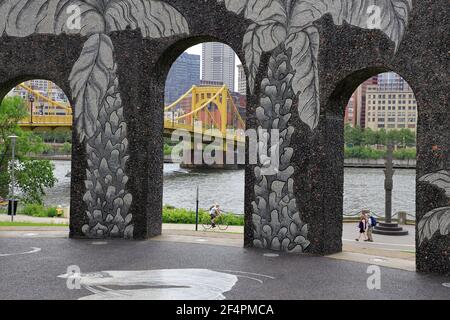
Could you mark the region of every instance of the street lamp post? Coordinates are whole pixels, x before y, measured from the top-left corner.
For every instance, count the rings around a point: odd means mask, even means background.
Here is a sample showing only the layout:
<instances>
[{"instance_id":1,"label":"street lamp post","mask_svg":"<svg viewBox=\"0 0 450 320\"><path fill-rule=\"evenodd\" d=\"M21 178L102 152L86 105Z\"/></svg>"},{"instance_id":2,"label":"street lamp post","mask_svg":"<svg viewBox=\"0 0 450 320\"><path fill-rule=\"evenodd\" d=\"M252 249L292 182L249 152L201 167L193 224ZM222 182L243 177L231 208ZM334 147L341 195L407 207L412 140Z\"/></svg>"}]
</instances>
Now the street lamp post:
<instances>
[{"instance_id":1,"label":"street lamp post","mask_svg":"<svg viewBox=\"0 0 450 320\"><path fill-rule=\"evenodd\" d=\"M33 103L35 100L33 95L31 94L30 93L28 99L29 97L30 107L30 123L33 124Z\"/></svg>"},{"instance_id":2,"label":"street lamp post","mask_svg":"<svg viewBox=\"0 0 450 320\"><path fill-rule=\"evenodd\" d=\"M393 150L394 148L392 144L389 144L388 146L386 162L386 169L384 170L385 174L385 223L392 223L392 199L393 181L393 177L395 170L393 170Z\"/></svg>"},{"instance_id":3,"label":"street lamp post","mask_svg":"<svg viewBox=\"0 0 450 320\"><path fill-rule=\"evenodd\" d=\"M17 137L18 136L13 135L8 137L11 139L12 147L12 160L11 179L11 194L12 200L11 211L11 219L12 223L14 221L15 207L15 193L14 195L15 189L15 148Z\"/></svg>"},{"instance_id":4,"label":"street lamp post","mask_svg":"<svg viewBox=\"0 0 450 320\"><path fill-rule=\"evenodd\" d=\"M394 146L391 144L389 144L387 150L386 164L385 175L385 219L384 223L378 223L374 228L373 233L375 234L393 236L399 236L408 235L408 231L400 227L398 223L392 223L392 202L393 180L393 176L395 172L394 167L393 160L393 156Z\"/></svg>"}]
</instances>

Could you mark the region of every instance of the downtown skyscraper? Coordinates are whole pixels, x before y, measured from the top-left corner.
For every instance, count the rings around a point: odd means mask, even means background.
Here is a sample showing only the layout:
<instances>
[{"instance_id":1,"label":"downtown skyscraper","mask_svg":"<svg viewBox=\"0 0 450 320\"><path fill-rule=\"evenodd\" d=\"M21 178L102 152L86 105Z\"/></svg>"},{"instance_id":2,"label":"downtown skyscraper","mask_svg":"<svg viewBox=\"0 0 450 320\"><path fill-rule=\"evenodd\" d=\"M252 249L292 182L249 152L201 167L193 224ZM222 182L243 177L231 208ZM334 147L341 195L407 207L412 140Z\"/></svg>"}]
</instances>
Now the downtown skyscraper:
<instances>
[{"instance_id":1,"label":"downtown skyscraper","mask_svg":"<svg viewBox=\"0 0 450 320\"><path fill-rule=\"evenodd\" d=\"M235 52L228 46L224 44L216 42L202 43L202 80L207 81L214 81L221 82L227 85L230 91L235 91Z\"/></svg>"},{"instance_id":2,"label":"downtown skyscraper","mask_svg":"<svg viewBox=\"0 0 450 320\"><path fill-rule=\"evenodd\" d=\"M175 62L172 67L169 73L166 81L165 92L165 104L169 105L174 102L189 90L192 86L200 84L200 56L186 53L183 53Z\"/></svg>"}]
</instances>

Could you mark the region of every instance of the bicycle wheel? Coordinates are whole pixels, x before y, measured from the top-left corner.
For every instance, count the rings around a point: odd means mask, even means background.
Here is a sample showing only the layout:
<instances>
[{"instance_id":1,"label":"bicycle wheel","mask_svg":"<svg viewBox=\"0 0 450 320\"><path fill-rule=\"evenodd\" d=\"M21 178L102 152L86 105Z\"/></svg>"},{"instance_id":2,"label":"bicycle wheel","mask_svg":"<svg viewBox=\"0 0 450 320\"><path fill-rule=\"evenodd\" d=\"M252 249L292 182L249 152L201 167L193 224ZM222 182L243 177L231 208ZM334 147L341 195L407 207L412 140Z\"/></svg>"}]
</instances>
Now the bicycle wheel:
<instances>
[{"instance_id":1,"label":"bicycle wheel","mask_svg":"<svg viewBox=\"0 0 450 320\"><path fill-rule=\"evenodd\" d=\"M218 229L222 231L224 231L228 229L228 224L217 224Z\"/></svg>"},{"instance_id":2,"label":"bicycle wheel","mask_svg":"<svg viewBox=\"0 0 450 320\"><path fill-rule=\"evenodd\" d=\"M224 217L222 216L220 216L216 224L217 228L222 231L224 231L228 229L228 225L225 221Z\"/></svg>"},{"instance_id":3,"label":"bicycle wheel","mask_svg":"<svg viewBox=\"0 0 450 320\"><path fill-rule=\"evenodd\" d=\"M211 223L207 223L209 224L202 224L202 228L203 227L205 231L212 229L212 227Z\"/></svg>"}]
</instances>

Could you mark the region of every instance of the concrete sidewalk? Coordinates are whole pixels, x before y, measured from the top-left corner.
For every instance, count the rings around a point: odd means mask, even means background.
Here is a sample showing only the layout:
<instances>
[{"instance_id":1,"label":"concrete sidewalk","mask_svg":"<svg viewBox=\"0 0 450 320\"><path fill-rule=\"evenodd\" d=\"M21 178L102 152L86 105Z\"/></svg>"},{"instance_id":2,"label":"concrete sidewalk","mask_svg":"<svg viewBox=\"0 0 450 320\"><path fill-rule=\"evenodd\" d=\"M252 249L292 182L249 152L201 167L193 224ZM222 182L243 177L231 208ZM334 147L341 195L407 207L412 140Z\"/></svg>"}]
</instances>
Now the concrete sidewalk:
<instances>
[{"instance_id":1,"label":"concrete sidewalk","mask_svg":"<svg viewBox=\"0 0 450 320\"><path fill-rule=\"evenodd\" d=\"M214 245L210 242L184 243L168 241L75 240L64 238L53 239L29 237L21 238L0 239L0 261L2 268L0 275L0 299L65 299L94 298L90 295L104 292L103 299L130 299L130 295L138 294L134 290L149 290L137 298L152 299L158 298L177 299L185 289L191 299L196 297L195 288L205 289L215 287L226 278L237 280L224 295L228 300L327 299L364 299L368 300L423 299L449 299L450 289L443 285L449 281L448 277L416 273L395 268L395 261L385 261L386 267L380 266L381 288L372 291L367 285L370 275L368 266L380 263L376 257L369 257L375 261L357 262L305 254L301 255L221 245ZM68 290L66 274L72 271L71 266L78 266L88 282L79 290ZM227 234L214 233L214 240ZM173 292L163 293L167 287ZM99 282L91 282L101 278Z\"/></svg>"},{"instance_id":2,"label":"concrete sidewalk","mask_svg":"<svg viewBox=\"0 0 450 320\"><path fill-rule=\"evenodd\" d=\"M328 256L329 258L377 265L411 271L415 271L415 226L409 226L404 227L409 231L409 236L399 237L394 237L375 235L373 243L365 242L356 242L357 229L355 223L345 223L343 227L343 252ZM184 224L163 224L162 231L162 235L148 241L215 245L233 247L243 247L243 232L244 230L242 226L229 226L227 230L205 230L201 224L196 232L195 225ZM67 226L53 226L51 227L0 227L0 238L67 238L69 230ZM66 224L68 223L68 219L60 218L39 218L19 215L15 217L15 221L20 222ZM0 221L10 221L8 216L0 215Z\"/></svg>"},{"instance_id":3,"label":"concrete sidewalk","mask_svg":"<svg viewBox=\"0 0 450 320\"><path fill-rule=\"evenodd\" d=\"M17 215L15 216L14 217L14 222L32 223L49 224L59 224L68 225L69 223L69 219L67 218L56 218L36 217L24 215ZM0 214L0 222L10 222L12 217L5 214Z\"/></svg>"}]
</instances>

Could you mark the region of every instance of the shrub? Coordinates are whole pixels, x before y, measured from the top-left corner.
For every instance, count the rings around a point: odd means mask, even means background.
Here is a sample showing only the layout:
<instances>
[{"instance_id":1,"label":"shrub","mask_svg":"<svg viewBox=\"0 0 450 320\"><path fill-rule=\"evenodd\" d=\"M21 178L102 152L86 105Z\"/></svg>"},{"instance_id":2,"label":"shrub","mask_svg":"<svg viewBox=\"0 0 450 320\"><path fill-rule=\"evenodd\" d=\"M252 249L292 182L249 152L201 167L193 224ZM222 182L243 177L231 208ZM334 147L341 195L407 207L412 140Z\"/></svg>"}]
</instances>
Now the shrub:
<instances>
[{"instance_id":1,"label":"shrub","mask_svg":"<svg viewBox=\"0 0 450 320\"><path fill-rule=\"evenodd\" d=\"M167 156L172 154L173 147L169 145L165 144L164 147L164 155Z\"/></svg>"},{"instance_id":2,"label":"shrub","mask_svg":"<svg viewBox=\"0 0 450 320\"><path fill-rule=\"evenodd\" d=\"M38 204L28 204L24 206L21 211L21 214L29 216L40 217L46 217L47 215L47 213L45 209L42 205Z\"/></svg>"},{"instance_id":3,"label":"shrub","mask_svg":"<svg viewBox=\"0 0 450 320\"><path fill-rule=\"evenodd\" d=\"M57 209L53 207L49 207L51 208L47 208L46 213L47 213L47 217L56 217L57 215Z\"/></svg>"},{"instance_id":4,"label":"shrub","mask_svg":"<svg viewBox=\"0 0 450 320\"><path fill-rule=\"evenodd\" d=\"M57 209L53 207L45 208L44 206L37 204L26 204L20 211L21 214L29 216L38 217L56 217L57 215Z\"/></svg>"},{"instance_id":5,"label":"shrub","mask_svg":"<svg viewBox=\"0 0 450 320\"><path fill-rule=\"evenodd\" d=\"M66 154L70 155L72 151L72 144L68 142L65 142L60 148L60 152L64 153L62 154Z\"/></svg>"},{"instance_id":6,"label":"shrub","mask_svg":"<svg viewBox=\"0 0 450 320\"><path fill-rule=\"evenodd\" d=\"M382 151L370 148L364 147L353 147L349 148L345 148L345 158L369 159L373 159L375 160L383 158L386 154L385 151Z\"/></svg>"},{"instance_id":7,"label":"shrub","mask_svg":"<svg viewBox=\"0 0 450 320\"><path fill-rule=\"evenodd\" d=\"M345 149L345 158L370 159L376 160L386 158L386 150L378 150L368 147L349 147ZM393 155L394 159L400 160L411 159L416 159L416 149L401 149L394 151Z\"/></svg>"},{"instance_id":8,"label":"shrub","mask_svg":"<svg viewBox=\"0 0 450 320\"><path fill-rule=\"evenodd\" d=\"M171 206L165 206L163 209L163 223L184 224L196 224L196 215L195 211L185 209L181 209L175 208ZM221 219L222 223L230 225L239 226L244 226L244 217L231 214L223 214ZM200 209L199 212L199 224L206 224L210 222L210 218L209 214L206 210Z\"/></svg>"},{"instance_id":9,"label":"shrub","mask_svg":"<svg viewBox=\"0 0 450 320\"><path fill-rule=\"evenodd\" d=\"M396 151L394 151L394 155L393 153L395 159L405 160L416 159L416 149L400 149Z\"/></svg>"}]
</instances>

